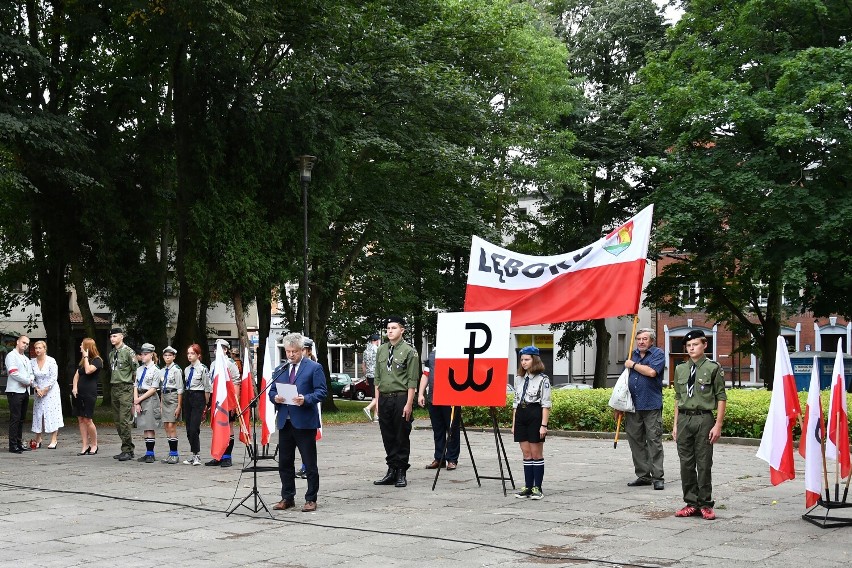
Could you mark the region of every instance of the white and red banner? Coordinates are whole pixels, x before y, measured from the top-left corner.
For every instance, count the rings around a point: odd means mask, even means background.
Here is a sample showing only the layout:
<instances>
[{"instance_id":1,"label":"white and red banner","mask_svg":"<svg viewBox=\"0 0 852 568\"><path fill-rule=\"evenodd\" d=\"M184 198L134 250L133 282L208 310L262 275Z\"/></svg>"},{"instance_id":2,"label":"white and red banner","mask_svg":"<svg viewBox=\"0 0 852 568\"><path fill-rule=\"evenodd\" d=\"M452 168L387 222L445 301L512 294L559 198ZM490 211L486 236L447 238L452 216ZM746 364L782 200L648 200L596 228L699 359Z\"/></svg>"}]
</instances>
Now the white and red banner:
<instances>
[{"instance_id":1,"label":"white and red banner","mask_svg":"<svg viewBox=\"0 0 852 568\"><path fill-rule=\"evenodd\" d=\"M826 442L826 457L836 461L840 470L840 476L845 479L850 473L850 452L848 426L848 419L845 383L844 361L842 347L842 340L839 339L835 361L832 373L832 381L830 399L827 421L828 436Z\"/></svg>"},{"instance_id":2,"label":"white and red banner","mask_svg":"<svg viewBox=\"0 0 852 568\"><path fill-rule=\"evenodd\" d=\"M653 204L598 241L579 250L554 256L534 256L519 254L492 244L476 236L472 238L465 306L466 312L508 310L512 311L511 326L518 326L604 318L638 313L652 220Z\"/></svg>"},{"instance_id":3,"label":"white and red banner","mask_svg":"<svg viewBox=\"0 0 852 568\"><path fill-rule=\"evenodd\" d=\"M267 338L266 349L261 377L260 390L264 395L258 401L258 412L261 425L261 445L268 445L271 435L276 429L275 406L269 398L267 388L272 383L273 361L275 345L274 339L271 335Z\"/></svg>"},{"instance_id":4,"label":"white and red banner","mask_svg":"<svg viewBox=\"0 0 852 568\"><path fill-rule=\"evenodd\" d=\"M821 402L819 368L818 359L814 357L802 435L800 440L799 453L805 460L805 475L804 479L806 507L811 507L815 505L822 494L823 486L823 465L821 441L825 431Z\"/></svg>"},{"instance_id":5,"label":"white and red banner","mask_svg":"<svg viewBox=\"0 0 852 568\"><path fill-rule=\"evenodd\" d=\"M240 416L241 427L240 430L240 440L245 444L251 444L251 412L248 406L255 396L255 385L251 370L252 365L251 362L249 349L246 347L243 359L243 371L241 379L239 402L242 412Z\"/></svg>"},{"instance_id":6,"label":"white and red banner","mask_svg":"<svg viewBox=\"0 0 852 568\"><path fill-rule=\"evenodd\" d=\"M507 311L490 312L459 312L438 314L435 365L431 372L434 376L433 404L444 406L477 406L502 407L506 405L508 373L508 360L511 314Z\"/></svg>"},{"instance_id":7,"label":"white and red banner","mask_svg":"<svg viewBox=\"0 0 852 568\"><path fill-rule=\"evenodd\" d=\"M770 465L770 480L774 486L795 478L795 472L792 429L801 413L801 408L786 342L782 336L777 337L773 389L768 413L760 445L756 455Z\"/></svg>"},{"instance_id":8,"label":"white and red banner","mask_svg":"<svg viewBox=\"0 0 852 568\"><path fill-rule=\"evenodd\" d=\"M236 410L237 405L234 387L227 369L226 357L222 346L216 345L216 355L213 367L213 390L211 416L212 439L211 444L211 456L219 461L228 447L231 431L229 420L229 412Z\"/></svg>"}]
</instances>

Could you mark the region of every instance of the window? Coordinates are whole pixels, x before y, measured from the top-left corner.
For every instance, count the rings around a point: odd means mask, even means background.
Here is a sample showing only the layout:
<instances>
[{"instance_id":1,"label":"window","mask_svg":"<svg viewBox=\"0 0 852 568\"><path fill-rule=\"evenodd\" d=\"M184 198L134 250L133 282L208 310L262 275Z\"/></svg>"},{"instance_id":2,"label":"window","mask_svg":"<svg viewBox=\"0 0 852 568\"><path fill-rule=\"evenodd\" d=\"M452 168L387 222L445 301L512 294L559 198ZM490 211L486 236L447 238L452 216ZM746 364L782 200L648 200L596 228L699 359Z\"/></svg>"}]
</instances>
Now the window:
<instances>
[{"instance_id":1,"label":"window","mask_svg":"<svg viewBox=\"0 0 852 568\"><path fill-rule=\"evenodd\" d=\"M684 308L693 308L697 306L700 296L700 286L698 282L691 282L693 283L681 285L680 290L680 305Z\"/></svg>"},{"instance_id":2,"label":"window","mask_svg":"<svg viewBox=\"0 0 852 568\"><path fill-rule=\"evenodd\" d=\"M622 364L626 359L624 358L628 356L627 351L628 345L626 339L628 335L624 332L620 332L617 334L616 349L616 359L617 363Z\"/></svg>"}]
</instances>

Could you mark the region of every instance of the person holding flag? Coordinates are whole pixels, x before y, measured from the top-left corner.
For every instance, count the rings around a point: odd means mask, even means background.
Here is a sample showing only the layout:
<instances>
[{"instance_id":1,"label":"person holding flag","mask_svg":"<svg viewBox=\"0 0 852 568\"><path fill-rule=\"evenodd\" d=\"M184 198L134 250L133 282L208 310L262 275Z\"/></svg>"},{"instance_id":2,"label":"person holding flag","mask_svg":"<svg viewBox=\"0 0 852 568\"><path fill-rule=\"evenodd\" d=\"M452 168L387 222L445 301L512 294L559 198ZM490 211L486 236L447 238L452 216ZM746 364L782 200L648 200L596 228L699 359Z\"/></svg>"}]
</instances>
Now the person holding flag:
<instances>
[{"instance_id":1,"label":"person holding flag","mask_svg":"<svg viewBox=\"0 0 852 568\"><path fill-rule=\"evenodd\" d=\"M168 345L163 351L163 358L165 365L161 371L163 376L161 388L162 414L163 424L169 446L169 456L161 461L171 465L179 463L177 428L177 422L181 412L184 384L182 370L175 362L176 349Z\"/></svg>"},{"instance_id":2,"label":"person holding flag","mask_svg":"<svg viewBox=\"0 0 852 568\"><path fill-rule=\"evenodd\" d=\"M241 381L241 376L238 368L233 359L229 357L230 345L225 339L217 339L216 343L217 349L221 348L224 355L224 363L226 372L226 376L222 377L226 392L226 397L230 404L227 408L229 412L229 422L233 422L236 420L237 410L239 407L239 397ZM203 465L207 466L232 467L232 454L235 438L233 432L230 432L228 444L226 449L219 459L215 456ZM217 397L217 402L220 402Z\"/></svg>"},{"instance_id":3,"label":"person holding flag","mask_svg":"<svg viewBox=\"0 0 852 568\"><path fill-rule=\"evenodd\" d=\"M190 445L191 456L184 460L183 464L188 465L199 466L203 463L200 458L200 430L205 410L209 407L212 390L212 385L208 369L201 361L202 349L197 343L189 346L187 350L187 357L189 364L185 370L185 395L183 400L184 406L183 411L188 441Z\"/></svg>"},{"instance_id":4,"label":"person holding flag","mask_svg":"<svg viewBox=\"0 0 852 568\"><path fill-rule=\"evenodd\" d=\"M678 365L675 371L675 398L674 423L672 434L676 442L679 456L683 494L686 505L674 514L678 517L702 516L706 521L715 519L711 471L713 460L713 444L720 439L726 408L724 373L720 365L705 356L707 340L703 330L693 330L685 335L683 342L690 359ZM717 415L714 421L713 412L717 408Z\"/></svg>"},{"instance_id":5,"label":"person holding flag","mask_svg":"<svg viewBox=\"0 0 852 568\"><path fill-rule=\"evenodd\" d=\"M279 431L279 474L282 485L281 500L273 506L273 510L285 510L295 507L295 451L297 447L305 465L307 477L307 488L302 512L316 512L319 481L317 458L317 433L320 423L317 407L327 396L326 378L321 366L303 355L304 339L301 334L293 333L283 338L287 363L276 370L275 381L269 389L268 398L275 403L277 414L276 426Z\"/></svg>"}]
</instances>

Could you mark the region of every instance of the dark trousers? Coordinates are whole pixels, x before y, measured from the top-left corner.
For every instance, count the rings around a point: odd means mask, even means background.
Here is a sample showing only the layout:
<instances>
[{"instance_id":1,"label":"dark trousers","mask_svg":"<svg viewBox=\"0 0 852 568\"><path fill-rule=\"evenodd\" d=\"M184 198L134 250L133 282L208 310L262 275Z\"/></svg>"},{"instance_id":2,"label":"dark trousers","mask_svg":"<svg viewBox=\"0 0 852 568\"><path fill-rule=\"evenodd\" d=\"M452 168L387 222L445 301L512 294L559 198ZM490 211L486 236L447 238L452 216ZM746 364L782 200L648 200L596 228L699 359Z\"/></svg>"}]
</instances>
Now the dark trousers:
<instances>
[{"instance_id":1,"label":"dark trousers","mask_svg":"<svg viewBox=\"0 0 852 568\"><path fill-rule=\"evenodd\" d=\"M638 410L632 413L625 413L625 429L631 451L636 477L646 481L664 480L664 457L662 439L662 409L655 410Z\"/></svg>"},{"instance_id":2,"label":"dark trousers","mask_svg":"<svg viewBox=\"0 0 852 568\"><path fill-rule=\"evenodd\" d=\"M119 383L111 385L112 403L117 431L121 441L121 453L133 453L135 447L132 438L133 418L132 414L133 408L133 400L134 396L132 383Z\"/></svg>"},{"instance_id":3,"label":"dark trousers","mask_svg":"<svg viewBox=\"0 0 852 568\"><path fill-rule=\"evenodd\" d=\"M319 478L317 460L316 429L300 429L294 427L288 418L284 426L279 432L279 474L282 485L281 495L284 501L293 501L296 493L295 482L295 451L297 447L306 470L307 488L305 495L305 501L316 501L319 487Z\"/></svg>"},{"instance_id":4,"label":"dark trousers","mask_svg":"<svg viewBox=\"0 0 852 568\"><path fill-rule=\"evenodd\" d=\"M709 413L698 415L688 415L680 413L678 417L677 447L680 460L680 466L683 496L685 503L695 507L714 507L712 496L712 480L713 446L709 441L709 433L715 423L714 416Z\"/></svg>"},{"instance_id":5,"label":"dark trousers","mask_svg":"<svg viewBox=\"0 0 852 568\"><path fill-rule=\"evenodd\" d=\"M430 403L427 406L431 422L434 439L434 459L440 461L444 459L449 462L457 462L460 454L460 407L455 407L456 410L451 422L451 411L453 407L445 406L437 406ZM446 457L443 456L445 444L447 446L446 453ZM448 430L450 435L448 442L447 437Z\"/></svg>"},{"instance_id":6,"label":"dark trousers","mask_svg":"<svg viewBox=\"0 0 852 568\"><path fill-rule=\"evenodd\" d=\"M185 391L184 406L184 418L186 425L187 438L190 445L191 454L200 454L200 431L204 410L206 406L206 399L204 391Z\"/></svg>"},{"instance_id":7,"label":"dark trousers","mask_svg":"<svg viewBox=\"0 0 852 568\"><path fill-rule=\"evenodd\" d=\"M10 450L22 446L22 431L24 418L28 407L29 395L27 392L21 393L7 392L10 415L9 428L9 444Z\"/></svg>"},{"instance_id":8,"label":"dark trousers","mask_svg":"<svg viewBox=\"0 0 852 568\"><path fill-rule=\"evenodd\" d=\"M405 471L409 468L410 442L410 433L412 429L412 419L406 419L402 416L407 400L407 393L402 392L391 396L380 393L378 409L379 413L379 424L386 455L386 462L389 468Z\"/></svg>"}]
</instances>

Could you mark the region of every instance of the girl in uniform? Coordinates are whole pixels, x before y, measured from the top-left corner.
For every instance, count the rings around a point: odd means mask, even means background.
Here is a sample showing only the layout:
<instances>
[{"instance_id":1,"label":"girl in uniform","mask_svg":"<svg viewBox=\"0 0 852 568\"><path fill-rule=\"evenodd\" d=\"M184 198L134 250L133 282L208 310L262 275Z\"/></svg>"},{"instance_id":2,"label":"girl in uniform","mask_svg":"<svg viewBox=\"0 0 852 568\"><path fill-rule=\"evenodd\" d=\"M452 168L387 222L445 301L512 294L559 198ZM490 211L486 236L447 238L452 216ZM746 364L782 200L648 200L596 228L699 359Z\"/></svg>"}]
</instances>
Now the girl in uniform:
<instances>
[{"instance_id":1,"label":"girl in uniform","mask_svg":"<svg viewBox=\"0 0 852 568\"><path fill-rule=\"evenodd\" d=\"M182 369L174 362L177 351L173 347L169 346L163 350L163 358L165 365L161 372L163 376L161 393L162 403L162 418L169 446L169 456L161 461L164 463L171 464L177 464L179 460L177 432L176 424L180 415L184 388Z\"/></svg>"},{"instance_id":2,"label":"girl in uniform","mask_svg":"<svg viewBox=\"0 0 852 568\"><path fill-rule=\"evenodd\" d=\"M186 424L187 436L190 445L191 455L183 463L187 465L203 465L200 456L200 429L205 410L210 404L212 386L208 368L201 361L202 350L199 344L192 344L187 351L187 357L189 364L185 370L184 419Z\"/></svg>"},{"instance_id":3,"label":"girl in uniform","mask_svg":"<svg viewBox=\"0 0 852 568\"><path fill-rule=\"evenodd\" d=\"M158 393L162 379L161 373L154 362L155 348L151 343L144 343L141 348L141 364L136 373L136 379L134 385L134 411L137 422L137 427L144 430L146 453L136 460L145 463L155 463L154 449L155 445L155 431L161 424L161 405Z\"/></svg>"},{"instance_id":4,"label":"girl in uniform","mask_svg":"<svg viewBox=\"0 0 852 568\"><path fill-rule=\"evenodd\" d=\"M520 350L520 364L514 381L515 395L513 406L513 415L512 430L515 442L519 442L523 457L525 484L515 496L519 498L530 498L536 500L543 498L542 485L544 470L543 445L546 437L551 404L551 388L549 379L544 373L545 368L540 358L539 348L528 346Z\"/></svg>"}]
</instances>

